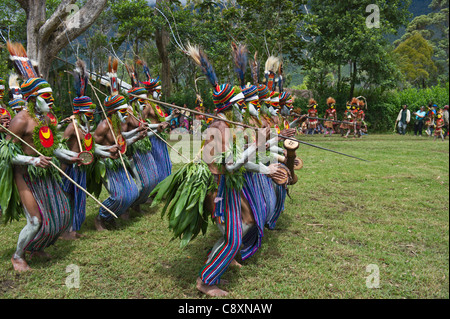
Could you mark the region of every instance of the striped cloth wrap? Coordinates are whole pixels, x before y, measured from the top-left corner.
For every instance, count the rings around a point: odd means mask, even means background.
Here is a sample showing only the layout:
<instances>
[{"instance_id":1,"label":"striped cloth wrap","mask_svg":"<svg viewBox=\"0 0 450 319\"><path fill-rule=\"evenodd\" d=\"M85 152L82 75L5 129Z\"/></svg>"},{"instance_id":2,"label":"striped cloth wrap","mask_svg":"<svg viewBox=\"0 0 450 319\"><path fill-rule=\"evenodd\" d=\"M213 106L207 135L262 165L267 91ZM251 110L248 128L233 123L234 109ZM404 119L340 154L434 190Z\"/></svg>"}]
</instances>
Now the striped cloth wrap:
<instances>
[{"instance_id":1,"label":"striped cloth wrap","mask_svg":"<svg viewBox=\"0 0 450 319\"><path fill-rule=\"evenodd\" d=\"M124 167L120 167L113 169L106 167L106 171L107 189L110 195L102 204L112 211L117 216L123 215L133 204L139 196L139 192L134 180L130 177L131 181L128 180ZM114 217L102 207L99 208L99 215L106 220L110 220Z\"/></svg>"},{"instance_id":2,"label":"striped cloth wrap","mask_svg":"<svg viewBox=\"0 0 450 319\"><path fill-rule=\"evenodd\" d=\"M85 220L86 216L86 193L81 190L65 177L63 179L63 189L68 195L73 213L71 228L72 231L77 231L81 229L81 226ZM87 174L85 169L81 169L77 165L73 165L66 168L66 174L82 187L86 189L87 182L86 178Z\"/></svg>"},{"instance_id":3,"label":"striped cloth wrap","mask_svg":"<svg viewBox=\"0 0 450 319\"><path fill-rule=\"evenodd\" d=\"M148 199L152 191L156 186L159 182L159 178L157 166L153 157L150 151L145 152L138 150L132 156L131 165L133 169L134 175L139 192L139 196L133 204L133 205L137 205L144 204Z\"/></svg>"},{"instance_id":4,"label":"striped cloth wrap","mask_svg":"<svg viewBox=\"0 0 450 319\"><path fill-rule=\"evenodd\" d=\"M150 140L152 144L152 148L151 153L153 157L156 164L158 175L158 183L165 179L165 178L171 174L172 170L172 163L169 154L167 146L159 137L155 136L150 136Z\"/></svg>"},{"instance_id":5,"label":"striped cloth wrap","mask_svg":"<svg viewBox=\"0 0 450 319\"><path fill-rule=\"evenodd\" d=\"M24 249L31 252L40 251L54 244L60 235L67 230L71 223L72 217L72 213L69 201L62 188L60 183L50 176L30 178L29 174L25 174L24 179L38 205L42 223L39 230L33 239L26 245Z\"/></svg>"}]
</instances>

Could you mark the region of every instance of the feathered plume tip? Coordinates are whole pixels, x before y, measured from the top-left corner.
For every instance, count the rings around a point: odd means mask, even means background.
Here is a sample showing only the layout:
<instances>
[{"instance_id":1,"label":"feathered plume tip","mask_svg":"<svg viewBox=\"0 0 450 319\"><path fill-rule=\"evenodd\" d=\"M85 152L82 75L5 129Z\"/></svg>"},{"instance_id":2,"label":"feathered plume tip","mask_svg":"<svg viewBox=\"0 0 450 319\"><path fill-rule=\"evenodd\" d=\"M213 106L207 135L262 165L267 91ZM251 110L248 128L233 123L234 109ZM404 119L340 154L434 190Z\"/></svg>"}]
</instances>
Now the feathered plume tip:
<instances>
[{"instance_id":1,"label":"feathered plume tip","mask_svg":"<svg viewBox=\"0 0 450 319\"><path fill-rule=\"evenodd\" d=\"M279 69L280 64L280 60L278 57L270 56L267 60L265 66L265 71L267 72L276 73Z\"/></svg>"},{"instance_id":2,"label":"feathered plume tip","mask_svg":"<svg viewBox=\"0 0 450 319\"><path fill-rule=\"evenodd\" d=\"M218 86L218 81L213 67L209 61L206 55L198 46L193 46L189 42L187 46L187 50L186 54L190 56L195 63L200 67L203 73L207 78L213 87L217 88Z\"/></svg>"},{"instance_id":3,"label":"feathered plume tip","mask_svg":"<svg viewBox=\"0 0 450 319\"><path fill-rule=\"evenodd\" d=\"M139 83L136 72L134 66L130 65L129 66L126 62L125 65L128 74L129 74L131 81L132 87L139 87Z\"/></svg>"},{"instance_id":4,"label":"feathered plume tip","mask_svg":"<svg viewBox=\"0 0 450 319\"><path fill-rule=\"evenodd\" d=\"M17 74L13 73L11 74L10 74L8 83L9 85L9 90L10 100L13 100L18 98L22 98L23 96L21 92L19 80L19 76Z\"/></svg>"},{"instance_id":5,"label":"feathered plume tip","mask_svg":"<svg viewBox=\"0 0 450 319\"><path fill-rule=\"evenodd\" d=\"M147 78L147 81L150 81L151 80L151 76L150 71L148 67L146 62L142 60L138 59L140 60L138 60L135 62L143 67L143 71Z\"/></svg>"},{"instance_id":6,"label":"feathered plume tip","mask_svg":"<svg viewBox=\"0 0 450 319\"><path fill-rule=\"evenodd\" d=\"M109 78L110 83L111 87L110 86L111 91L111 95L117 95L119 92L117 75L118 65L119 60L116 58L113 59L110 55L108 62L108 71L107 75Z\"/></svg>"},{"instance_id":7,"label":"feathered plume tip","mask_svg":"<svg viewBox=\"0 0 450 319\"><path fill-rule=\"evenodd\" d=\"M85 62L81 60L77 60L76 63L76 67L72 74L73 75L75 79L75 84L74 82L77 97L85 96L89 77L86 67L86 63Z\"/></svg>"},{"instance_id":8,"label":"feathered plume tip","mask_svg":"<svg viewBox=\"0 0 450 319\"><path fill-rule=\"evenodd\" d=\"M330 97L327 99L327 105L335 104L336 102L334 98Z\"/></svg>"},{"instance_id":9,"label":"feathered plume tip","mask_svg":"<svg viewBox=\"0 0 450 319\"><path fill-rule=\"evenodd\" d=\"M249 61L251 72L254 86L259 84L259 63L257 60L257 52L255 52L254 58Z\"/></svg>"},{"instance_id":10,"label":"feathered plume tip","mask_svg":"<svg viewBox=\"0 0 450 319\"><path fill-rule=\"evenodd\" d=\"M27 58L27 54L25 49L21 43L11 43L9 40L7 43L7 48L10 54L11 59L17 58L20 57Z\"/></svg>"},{"instance_id":11,"label":"feathered plume tip","mask_svg":"<svg viewBox=\"0 0 450 319\"><path fill-rule=\"evenodd\" d=\"M235 66L235 70L238 75L240 82L241 87L245 87L245 74L247 66L248 56L247 57L248 52L246 46L241 44L237 45L233 42L232 45L232 51L233 61Z\"/></svg>"},{"instance_id":12,"label":"feathered plume tip","mask_svg":"<svg viewBox=\"0 0 450 319\"><path fill-rule=\"evenodd\" d=\"M28 60L27 54L25 49L21 43L12 43L9 41L7 41L7 48L10 54L10 59L14 62L14 66L18 72L26 80L33 78L38 78L38 71L37 64L29 59Z\"/></svg>"},{"instance_id":13,"label":"feathered plume tip","mask_svg":"<svg viewBox=\"0 0 450 319\"><path fill-rule=\"evenodd\" d=\"M309 98L309 105L313 105L318 103L314 100L316 99L311 98L310 100Z\"/></svg>"}]
</instances>

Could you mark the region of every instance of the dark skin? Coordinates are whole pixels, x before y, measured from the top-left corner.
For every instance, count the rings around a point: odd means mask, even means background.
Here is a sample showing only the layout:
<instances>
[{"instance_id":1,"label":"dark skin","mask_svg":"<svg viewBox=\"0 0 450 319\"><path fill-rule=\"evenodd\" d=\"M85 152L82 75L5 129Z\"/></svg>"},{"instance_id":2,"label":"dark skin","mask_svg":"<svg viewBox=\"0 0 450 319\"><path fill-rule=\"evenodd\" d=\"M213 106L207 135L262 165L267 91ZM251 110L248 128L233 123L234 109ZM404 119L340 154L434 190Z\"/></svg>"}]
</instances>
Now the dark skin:
<instances>
[{"instance_id":1,"label":"dark skin","mask_svg":"<svg viewBox=\"0 0 450 319\"><path fill-rule=\"evenodd\" d=\"M27 173L27 169L25 165L14 165L14 178L22 203L32 218L36 218L40 225L41 221L41 216L39 211L39 207L31 191L27 185L23 177ZM23 110L16 115L11 121L9 128L10 131L22 139L27 143L33 147L35 147L33 140L33 136L34 128L39 125L36 120L30 116L27 110ZM16 271L26 271L31 269L23 258L13 258L11 260ZM31 148L14 137L7 136L8 140L12 139L14 143L18 143L21 145L24 155L35 157L38 155ZM39 162L34 166L42 168L48 168L52 159L51 157L43 156L39 156ZM35 98L30 98L30 102L35 102ZM46 116L45 119L48 124L49 120ZM45 255L42 251L37 253ZM72 159L74 163L78 160Z\"/></svg>"},{"instance_id":2,"label":"dark skin","mask_svg":"<svg viewBox=\"0 0 450 319\"><path fill-rule=\"evenodd\" d=\"M219 169L212 159L217 152L224 152L229 144L230 138L232 138L229 128L226 122L219 120L215 120L207 130L217 130L216 132L221 135L221 139L214 139L213 133L205 143L206 150L210 150L210 153L204 151L203 158L212 174L217 175L225 174L224 173L225 168ZM215 285L210 286L203 283L200 278L197 278L197 289L210 296L218 297L219 296L226 296L228 293ZM241 193L241 216L243 223L250 224L255 224L255 219L248 202ZM204 208L211 212L212 212L215 206L214 200L217 195L217 191L207 194L205 201ZM276 166L278 164L272 164L271 167L273 173L268 175L275 180L284 177L285 172ZM266 137L267 140L270 136L270 128L263 128L259 133ZM234 259L232 264L240 266ZM265 143L264 138L261 142L257 140L257 143ZM220 224L220 220L216 219L216 223Z\"/></svg>"}]
</instances>

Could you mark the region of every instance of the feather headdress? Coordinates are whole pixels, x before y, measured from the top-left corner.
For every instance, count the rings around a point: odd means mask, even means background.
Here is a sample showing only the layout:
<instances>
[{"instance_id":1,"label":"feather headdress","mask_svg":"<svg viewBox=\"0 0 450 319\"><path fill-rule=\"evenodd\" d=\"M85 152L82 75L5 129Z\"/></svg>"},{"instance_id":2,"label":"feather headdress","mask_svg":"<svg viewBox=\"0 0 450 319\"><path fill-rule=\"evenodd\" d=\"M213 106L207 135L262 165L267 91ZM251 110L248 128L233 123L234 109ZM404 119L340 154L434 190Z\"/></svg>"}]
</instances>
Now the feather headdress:
<instances>
[{"instance_id":1,"label":"feather headdress","mask_svg":"<svg viewBox=\"0 0 450 319\"><path fill-rule=\"evenodd\" d=\"M265 73L266 83L270 91L274 91L275 89L274 83L275 73L279 70L280 62L279 58L272 56L271 56L266 60L265 67Z\"/></svg>"},{"instance_id":2,"label":"feather headdress","mask_svg":"<svg viewBox=\"0 0 450 319\"><path fill-rule=\"evenodd\" d=\"M129 74L131 81L132 88L133 87L139 87L139 82L137 76L137 74L133 65L128 65L126 62L125 65L128 74Z\"/></svg>"},{"instance_id":3,"label":"feather headdress","mask_svg":"<svg viewBox=\"0 0 450 319\"><path fill-rule=\"evenodd\" d=\"M32 78L39 78L38 74L37 63L33 61L31 61L28 57L25 49L21 43L12 43L8 41L7 44L7 48L10 54L10 59L14 62L14 66L18 73L22 76L25 81Z\"/></svg>"},{"instance_id":4,"label":"feather headdress","mask_svg":"<svg viewBox=\"0 0 450 319\"><path fill-rule=\"evenodd\" d=\"M327 99L327 105L335 104L336 102L334 98L330 97Z\"/></svg>"},{"instance_id":5,"label":"feather headdress","mask_svg":"<svg viewBox=\"0 0 450 319\"><path fill-rule=\"evenodd\" d=\"M241 89L245 87L245 75L247 66L248 56L248 51L246 46L241 44L237 45L233 42L232 43L232 52L233 60L235 67L235 71L238 75L240 82Z\"/></svg>"},{"instance_id":6,"label":"feather headdress","mask_svg":"<svg viewBox=\"0 0 450 319\"><path fill-rule=\"evenodd\" d=\"M201 69L201 70L211 84L214 88L218 89L219 86L216 74L212 65L209 61L206 55L198 46L194 46L189 43L188 42L187 48L187 52L185 53L191 57L195 64L197 64Z\"/></svg>"},{"instance_id":7,"label":"feather headdress","mask_svg":"<svg viewBox=\"0 0 450 319\"><path fill-rule=\"evenodd\" d=\"M77 97L85 96L87 88L89 77L88 73L86 69L86 64L85 62L81 60L77 60L76 63L76 67L72 74L74 76L75 82L75 89Z\"/></svg>"},{"instance_id":8,"label":"feather headdress","mask_svg":"<svg viewBox=\"0 0 450 319\"><path fill-rule=\"evenodd\" d=\"M254 58L249 60L250 67L253 81L254 86L259 84L259 63L257 59L257 52L255 52Z\"/></svg>"},{"instance_id":9,"label":"feather headdress","mask_svg":"<svg viewBox=\"0 0 450 319\"><path fill-rule=\"evenodd\" d=\"M119 93L119 87L117 75L118 66L118 62L119 62L117 58L112 59L111 55L108 60L108 71L107 76L109 77L110 85L111 95L118 95Z\"/></svg>"},{"instance_id":10,"label":"feather headdress","mask_svg":"<svg viewBox=\"0 0 450 319\"><path fill-rule=\"evenodd\" d=\"M143 71L146 76L148 81L150 81L152 78L150 72L150 71L147 64L144 60L139 59L135 61L137 62L136 63L142 66L143 67Z\"/></svg>"},{"instance_id":11,"label":"feather headdress","mask_svg":"<svg viewBox=\"0 0 450 319\"><path fill-rule=\"evenodd\" d=\"M20 87L19 81L19 77L17 74L13 73L9 76L9 82L8 80L9 86L9 94L10 100L18 99L22 99L23 97Z\"/></svg>"},{"instance_id":12,"label":"feather headdress","mask_svg":"<svg viewBox=\"0 0 450 319\"><path fill-rule=\"evenodd\" d=\"M352 105L356 105L354 106L358 105L359 100L355 97L353 99L352 97L351 104Z\"/></svg>"}]
</instances>

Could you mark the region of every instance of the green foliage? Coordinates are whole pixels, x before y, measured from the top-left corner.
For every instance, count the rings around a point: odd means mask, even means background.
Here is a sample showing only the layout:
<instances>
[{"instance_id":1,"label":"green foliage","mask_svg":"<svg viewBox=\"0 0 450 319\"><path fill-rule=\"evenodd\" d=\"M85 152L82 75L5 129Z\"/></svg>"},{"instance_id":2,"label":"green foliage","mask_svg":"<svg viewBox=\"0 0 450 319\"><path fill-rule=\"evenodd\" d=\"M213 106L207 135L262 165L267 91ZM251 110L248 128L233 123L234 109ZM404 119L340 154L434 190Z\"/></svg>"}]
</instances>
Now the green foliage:
<instances>
[{"instance_id":1,"label":"green foliage","mask_svg":"<svg viewBox=\"0 0 450 319\"><path fill-rule=\"evenodd\" d=\"M437 72L437 69L432 58L433 56L433 48L423 37L419 32L417 32L398 45L394 52L398 59L398 63L401 71L404 75L406 80L410 83L416 86L425 86L429 78Z\"/></svg>"}]
</instances>

